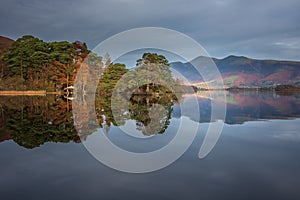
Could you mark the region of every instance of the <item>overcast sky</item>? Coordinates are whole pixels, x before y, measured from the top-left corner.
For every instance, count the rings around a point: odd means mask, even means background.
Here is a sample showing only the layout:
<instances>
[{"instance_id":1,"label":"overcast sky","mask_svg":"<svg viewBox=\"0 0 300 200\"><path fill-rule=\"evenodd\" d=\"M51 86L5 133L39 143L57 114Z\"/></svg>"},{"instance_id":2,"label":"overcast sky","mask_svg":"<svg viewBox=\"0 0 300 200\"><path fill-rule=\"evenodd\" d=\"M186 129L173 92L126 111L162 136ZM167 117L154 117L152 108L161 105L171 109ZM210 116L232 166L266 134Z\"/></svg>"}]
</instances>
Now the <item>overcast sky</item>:
<instances>
[{"instance_id":1,"label":"overcast sky","mask_svg":"<svg viewBox=\"0 0 300 200\"><path fill-rule=\"evenodd\" d=\"M300 0L294 0L243 0L164 0L70 0L1 0L0 7L0 35L15 39L26 34L31 34L46 41L61 40L73 41L77 40L85 41L91 49L105 39L117 33L133 28L151 26L169 28L184 33L198 41L208 52L211 56L220 58L232 54L258 58L300 60Z\"/></svg>"}]
</instances>

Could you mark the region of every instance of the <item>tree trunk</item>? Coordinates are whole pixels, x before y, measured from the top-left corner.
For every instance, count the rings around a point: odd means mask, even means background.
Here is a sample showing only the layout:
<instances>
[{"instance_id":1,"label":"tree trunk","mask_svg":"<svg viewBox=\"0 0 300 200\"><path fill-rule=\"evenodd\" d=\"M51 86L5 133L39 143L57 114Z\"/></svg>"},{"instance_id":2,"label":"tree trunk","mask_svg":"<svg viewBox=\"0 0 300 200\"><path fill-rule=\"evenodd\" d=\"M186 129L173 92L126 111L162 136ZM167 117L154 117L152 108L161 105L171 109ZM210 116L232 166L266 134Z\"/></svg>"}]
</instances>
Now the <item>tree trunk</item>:
<instances>
[{"instance_id":1,"label":"tree trunk","mask_svg":"<svg viewBox=\"0 0 300 200\"><path fill-rule=\"evenodd\" d=\"M69 62L67 65L67 86L68 88L69 78Z\"/></svg>"},{"instance_id":2,"label":"tree trunk","mask_svg":"<svg viewBox=\"0 0 300 200\"><path fill-rule=\"evenodd\" d=\"M1 77L0 78L3 78L4 74L4 66L2 62L1 65Z\"/></svg>"},{"instance_id":3,"label":"tree trunk","mask_svg":"<svg viewBox=\"0 0 300 200\"><path fill-rule=\"evenodd\" d=\"M21 67L20 72L21 80L23 80L23 60L21 58L21 62L20 69Z\"/></svg>"},{"instance_id":4,"label":"tree trunk","mask_svg":"<svg viewBox=\"0 0 300 200\"><path fill-rule=\"evenodd\" d=\"M67 88L69 84L69 74L67 72Z\"/></svg>"}]
</instances>

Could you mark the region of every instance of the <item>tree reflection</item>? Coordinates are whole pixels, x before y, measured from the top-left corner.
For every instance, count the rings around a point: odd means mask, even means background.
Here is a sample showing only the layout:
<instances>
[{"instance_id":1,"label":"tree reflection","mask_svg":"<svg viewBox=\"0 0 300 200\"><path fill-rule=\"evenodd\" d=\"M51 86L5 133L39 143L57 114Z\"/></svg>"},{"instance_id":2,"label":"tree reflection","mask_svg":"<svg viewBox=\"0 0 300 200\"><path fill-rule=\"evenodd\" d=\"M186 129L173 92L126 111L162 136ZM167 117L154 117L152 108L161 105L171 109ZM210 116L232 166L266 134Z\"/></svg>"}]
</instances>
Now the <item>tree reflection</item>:
<instances>
[{"instance_id":1,"label":"tree reflection","mask_svg":"<svg viewBox=\"0 0 300 200\"><path fill-rule=\"evenodd\" d=\"M12 140L22 147L29 148L34 148L42 145L47 142L60 142L65 143L72 142L79 142L89 135L95 132L96 128L102 127L105 132L109 132L112 126L124 126L128 120L134 120L136 129L140 131L145 135L161 134L165 133L170 124L171 117L179 118L181 115L178 109L182 100L166 88L162 86L149 84L149 93L145 92L147 86L143 85L132 93L130 97L119 95L118 98L122 98L127 105L126 110L122 110L123 105L119 107L117 115L113 115L111 104L111 96L106 96L102 98L98 94L96 98L96 108L90 108L86 105L92 105L84 101L80 108L82 113L75 122L73 116L72 103L60 97L51 96L37 97L0 97L0 142L7 140ZM229 92L227 95L227 113L225 123L230 124L239 124L249 121L261 119L289 119L300 117L299 95L285 96L281 96L271 92L264 92L260 93L252 92L235 93ZM200 109L201 117L200 123L205 123L210 121L210 114L211 102L208 95L203 91L197 94ZM96 109L96 116L91 116L88 110ZM193 120L193 108L191 106L189 118ZM189 96L185 94L184 101L189 102ZM74 125L75 124L82 132L77 132ZM222 99L215 98L215 102L221 101ZM87 97L86 101L92 100Z\"/></svg>"},{"instance_id":2,"label":"tree reflection","mask_svg":"<svg viewBox=\"0 0 300 200\"><path fill-rule=\"evenodd\" d=\"M1 125L6 131L11 132L8 139L13 139L18 144L26 148L32 148L37 147L47 142L61 142L66 143L71 141L80 142L80 140L73 125L71 109L71 103L60 98L38 97L1 97L1 105L6 105L2 107L6 115L0 117L5 118L5 123Z\"/></svg>"},{"instance_id":3,"label":"tree reflection","mask_svg":"<svg viewBox=\"0 0 300 200\"><path fill-rule=\"evenodd\" d=\"M141 131L145 135L161 134L164 133L170 123L171 115L172 111L172 107L174 103L178 102L177 96L164 86L149 84L150 85L145 85L136 89L128 100L126 96L119 95L118 97L124 99L117 102L126 102L128 105L128 110L124 110L121 106L118 110L119 115L114 117L111 107L111 96L107 96L102 98L98 96L98 102L96 102L97 119L101 127L107 132L109 131L111 125L119 126L121 125L125 125L126 120L136 120L136 128ZM119 123L114 120L117 118Z\"/></svg>"},{"instance_id":4,"label":"tree reflection","mask_svg":"<svg viewBox=\"0 0 300 200\"><path fill-rule=\"evenodd\" d=\"M134 96L130 99L129 108L130 118L136 120L136 125L138 130L142 131L144 135L160 134L164 133L170 123L173 101L169 96L157 97L159 98L152 97L138 96Z\"/></svg>"}]
</instances>

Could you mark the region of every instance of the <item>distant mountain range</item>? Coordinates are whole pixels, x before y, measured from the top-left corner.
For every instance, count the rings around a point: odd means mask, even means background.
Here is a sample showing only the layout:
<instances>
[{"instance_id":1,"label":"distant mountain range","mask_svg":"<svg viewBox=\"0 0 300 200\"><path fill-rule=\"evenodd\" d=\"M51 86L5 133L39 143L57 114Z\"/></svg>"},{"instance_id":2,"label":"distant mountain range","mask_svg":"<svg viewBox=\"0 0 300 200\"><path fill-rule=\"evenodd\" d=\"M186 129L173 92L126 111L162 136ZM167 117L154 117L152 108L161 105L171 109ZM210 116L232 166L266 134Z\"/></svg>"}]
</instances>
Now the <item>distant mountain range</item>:
<instances>
[{"instance_id":1,"label":"distant mountain range","mask_svg":"<svg viewBox=\"0 0 300 200\"><path fill-rule=\"evenodd\" d=\"M201 56L188 63L175 62L171 63L171 68L175 70L182 75L189 81L196 85L200 85L203 84L203 79L191 63L192 63L196 66L201 66L205 65L209 62L213 61L216 65L220 72L226 87L268 87L276 85L280 85L284 84L289 85L300 85L300 62L290 61L266 60L261 60L253 59L242 56L235 56L231 55L223 59L210 58Z\"/></svg>"}]
</instances>

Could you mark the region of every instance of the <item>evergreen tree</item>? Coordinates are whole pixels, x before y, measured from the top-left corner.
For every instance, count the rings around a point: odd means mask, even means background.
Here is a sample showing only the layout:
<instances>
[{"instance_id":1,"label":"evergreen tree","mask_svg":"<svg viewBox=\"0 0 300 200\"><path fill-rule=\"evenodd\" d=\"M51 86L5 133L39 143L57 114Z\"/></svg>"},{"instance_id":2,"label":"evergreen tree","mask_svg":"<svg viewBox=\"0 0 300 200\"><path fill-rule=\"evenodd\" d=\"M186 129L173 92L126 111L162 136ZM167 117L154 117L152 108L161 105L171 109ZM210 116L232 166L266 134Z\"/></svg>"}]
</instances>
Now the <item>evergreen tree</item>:
<instances>
[{"instance_id":1,"label":"evergreen tree","mask_svg":"<svg viewBox=\"0 0 300 200\"><path fill-rule=\"evenodd\" d=\"M28 68L33 66L32 65L35 60L33 60L32 55L37 51L44 51L48 50L46 49L43 41L39 39L29 35L27 35L18 39L13 43L12 47L9 51L5 53L4 58L5 62L8 64L11 74L11 75L18 74L22 80L27 78Z\"/></svg>"}]
</instances>

